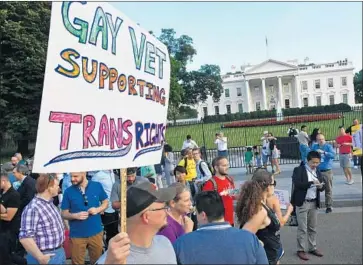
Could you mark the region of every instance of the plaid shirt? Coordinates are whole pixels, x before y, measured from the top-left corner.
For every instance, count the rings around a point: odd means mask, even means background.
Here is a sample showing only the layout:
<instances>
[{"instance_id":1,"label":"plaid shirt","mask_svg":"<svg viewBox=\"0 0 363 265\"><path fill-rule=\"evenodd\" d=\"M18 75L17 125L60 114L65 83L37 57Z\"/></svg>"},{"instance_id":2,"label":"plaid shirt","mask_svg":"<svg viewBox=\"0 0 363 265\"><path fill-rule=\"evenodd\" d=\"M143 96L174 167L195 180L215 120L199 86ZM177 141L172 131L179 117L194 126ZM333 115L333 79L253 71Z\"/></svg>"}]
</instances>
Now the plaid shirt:
<instances>
[{"instance_id":1,"label":"plaid shirt","mask_svg":"<svg viewBox=\"0 0 363 265\"><path fill-rule=\"evenodd\" d=\"M35 241L38 248L42 251L58 248L63 244L64 240L64 228L61 216L58 209L54 205L52 200L47 201L42 198L35 196L31 202L27 205L22 214L21 222L21 226L20 230L19 239L28 238L33 238Z\"/></svg>"}]
</instances>

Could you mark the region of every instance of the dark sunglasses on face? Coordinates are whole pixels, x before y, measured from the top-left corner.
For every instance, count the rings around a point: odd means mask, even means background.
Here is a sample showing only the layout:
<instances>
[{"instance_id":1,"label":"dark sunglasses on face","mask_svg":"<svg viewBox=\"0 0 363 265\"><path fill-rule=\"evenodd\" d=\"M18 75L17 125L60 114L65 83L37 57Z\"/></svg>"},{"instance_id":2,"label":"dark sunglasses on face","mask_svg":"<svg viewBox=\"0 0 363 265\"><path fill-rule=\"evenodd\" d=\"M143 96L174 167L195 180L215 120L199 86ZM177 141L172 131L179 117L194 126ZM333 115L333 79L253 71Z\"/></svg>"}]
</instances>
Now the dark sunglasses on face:
<instances>
[{"instance_id":1,"label":"dark sunglasses on face","mask_svg":"<svg viewBox=\"0 0 363 265\"><path fill-rule=\"evenodd\" d=\"M148 209L148 211L157 211L164 210L169 211L170 209L170 207L168 206L164 206L164 207L152 209Z\"/></svg>"},{"instance_id":2,"label":"dark sunglasses on face","mask_svg":"<svg viewBox=\"0 0 363 265\"><path fill-rule=\"evenodd\" d=\"M275 179L274 182L268 185L276 187L277 182L276 181Z\"/></svg>"}]
</instances>

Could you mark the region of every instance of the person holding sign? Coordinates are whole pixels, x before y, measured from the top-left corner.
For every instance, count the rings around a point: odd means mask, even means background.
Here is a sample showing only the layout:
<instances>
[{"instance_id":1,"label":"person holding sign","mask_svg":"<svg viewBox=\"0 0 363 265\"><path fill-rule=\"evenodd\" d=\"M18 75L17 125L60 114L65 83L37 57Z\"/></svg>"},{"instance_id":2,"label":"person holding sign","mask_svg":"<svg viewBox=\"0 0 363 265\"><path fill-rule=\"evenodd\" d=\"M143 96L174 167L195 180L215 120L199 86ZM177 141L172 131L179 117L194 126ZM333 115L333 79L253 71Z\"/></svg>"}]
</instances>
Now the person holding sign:
<instances>
[{"instance_id":1,"label":"person holding sign","mask_svg":"<svg viewBox=\"0 0 363 265\"><path fill-rule=\"evenodd\" d=\"M155 190L151 183L144 182L139 184L129 187L127 191L127 234L121 233L114 238L110 240L109 248L100 258L96 264L131 264L177 264L176 257L172 244L165 236L155 235L167 225L167 214L169 207L165 204L174 199L176 195L176 188L172 187ZM128 244L130 244L129 253L127 256L128 248ZM130 243L127 238L128 235Z\"/></svg>"},{"instance_id":2,"label":"person holding sign","mask_svg":"<svg viewBox=\"0 0 363 265\"><path fill-rule=\"evenodd\" d=\"M100 213L105 211L108 206L108 197L101 184L97 182L87 180L85 172L80 172L76 173L71 173L71 178L72 186L65 191L61 206L63 219L69 220L70 230L70 235L72 248L71 250L72 264L84 264L86 249L88 249L91 264L95 263L97 259L101 256L103 248L103 231Z\"/></svg>"},{"instance_id":3,"label":"person holding sign","mask_svg":"<svg viewBox=\"0 0 363 265\"><path fill-rule=\"evenodd\" d=\"M296 206L296 211L298 223L297 238L297 243L298 249L297 254L300 259L305 260L310 260L306 254L305 250L306 236L308 237L308 243L309 253L318 257L322 257L323 255L317 248L316 244L317 226L317 217L318 209L320 206L320 192L324 191L325 187L323 180L324 180L322 175L318 169L318 167L321 161L321 156L319 152L315 151L309 151L307 158L308 162L304 165L302 164L294 169L292 179L294 188L291 199L291 203Z\"/></svg>"}]
</instances>

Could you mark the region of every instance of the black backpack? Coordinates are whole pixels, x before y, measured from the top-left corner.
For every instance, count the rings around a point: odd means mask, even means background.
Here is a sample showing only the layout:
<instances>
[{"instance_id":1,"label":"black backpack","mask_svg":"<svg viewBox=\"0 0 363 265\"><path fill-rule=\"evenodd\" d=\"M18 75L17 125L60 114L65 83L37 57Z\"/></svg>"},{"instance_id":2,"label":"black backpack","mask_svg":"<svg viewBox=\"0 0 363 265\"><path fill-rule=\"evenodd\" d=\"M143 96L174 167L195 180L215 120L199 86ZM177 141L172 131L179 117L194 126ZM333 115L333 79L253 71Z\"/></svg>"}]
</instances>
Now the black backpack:
<instances>
[{"instance_id":1,"label":"black backpack","mask_svg":"<svg viewBox=\"0 0 363 265\"><path fill-rule=\"evenodd\" d=\"M199 169L203 177L204 176L206 175L202 167L202 163L208 164L207 165L207 166L212 175L213 175L214 170L213 169L213 168L209 162L205 161L201 161L199 164Z\"/></svg>"}]
</instances>

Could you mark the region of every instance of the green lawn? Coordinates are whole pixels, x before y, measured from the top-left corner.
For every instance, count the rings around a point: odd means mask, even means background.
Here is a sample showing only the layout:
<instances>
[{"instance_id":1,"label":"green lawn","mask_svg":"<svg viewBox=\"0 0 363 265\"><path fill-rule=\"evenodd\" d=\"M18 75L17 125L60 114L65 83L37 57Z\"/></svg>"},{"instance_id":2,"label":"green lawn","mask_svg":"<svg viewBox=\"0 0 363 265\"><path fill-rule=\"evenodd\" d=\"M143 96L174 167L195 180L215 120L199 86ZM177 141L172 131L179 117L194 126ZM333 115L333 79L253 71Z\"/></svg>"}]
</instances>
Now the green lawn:
<instances>
[{"instance_id":1,"label":"green lawn","mask_svg":"<svg viewBox=\"0 0 363 265\"><path fill-rule=\"evenodd\" d=\"M166 132L166 141L172 146L175 151L180 150L187 134L190 134L199 146L203 146L203 132L202 127L204 128L205 143L207 148L215 148L214 140L215 138L215 133L221 131L221 123L214 123L212 124L204 124L203 127L201 124L169 127ZM222 130L227 138L228 137L228 147L234 147L250 145L258 145L261 143L260 139L263 135L263 131L267 130L273 133L276 137L282 136L286 137L289 125L280 125L276 126L266 126L242 128L226 128ZM314 128L319 128L325 135L328 141L336 138L338 131L338 127L344 123L345 127L351 125L353 119L356 118L361 119L362 115L362 111L344 113L344 118L327 121L303 123L308 126L308 134L310 134ZM296 128L300 130L302 123L296 125Z\"/></svg>"}]
</instances>

